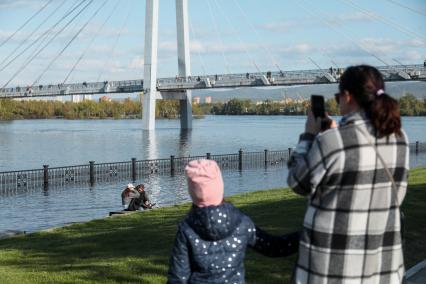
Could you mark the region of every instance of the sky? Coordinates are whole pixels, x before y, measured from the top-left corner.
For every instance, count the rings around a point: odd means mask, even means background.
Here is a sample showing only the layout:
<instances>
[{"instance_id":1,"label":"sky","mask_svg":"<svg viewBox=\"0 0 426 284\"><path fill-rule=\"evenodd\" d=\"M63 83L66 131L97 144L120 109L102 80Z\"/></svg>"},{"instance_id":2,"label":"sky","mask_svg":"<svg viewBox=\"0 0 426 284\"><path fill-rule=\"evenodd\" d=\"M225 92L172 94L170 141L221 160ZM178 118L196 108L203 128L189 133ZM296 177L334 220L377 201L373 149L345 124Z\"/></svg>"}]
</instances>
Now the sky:
<instances>
[{"instance_id":1,"label":"sky","mask_svg":"<svg viewBox=\"0 0 426 284\"><path fill-rule=\"evenodd\" d=\"M188 0L189 6L191 73L195 75L295 70L340 67L364 63L373 65L398 64L422 64L426 57L426 0L325 0L321 1L307 0ZM145 0L85 0L73 13L57 24L62 17L82 0L0 0L0 86L12 87L17 85L48 84L113 80L143 79L143 65L145 13ZM177 73L177 57L175 0L159 0L158 77L174 77ZM88 4L81 14L76 13Z\"/></svg>"}]
</instances>

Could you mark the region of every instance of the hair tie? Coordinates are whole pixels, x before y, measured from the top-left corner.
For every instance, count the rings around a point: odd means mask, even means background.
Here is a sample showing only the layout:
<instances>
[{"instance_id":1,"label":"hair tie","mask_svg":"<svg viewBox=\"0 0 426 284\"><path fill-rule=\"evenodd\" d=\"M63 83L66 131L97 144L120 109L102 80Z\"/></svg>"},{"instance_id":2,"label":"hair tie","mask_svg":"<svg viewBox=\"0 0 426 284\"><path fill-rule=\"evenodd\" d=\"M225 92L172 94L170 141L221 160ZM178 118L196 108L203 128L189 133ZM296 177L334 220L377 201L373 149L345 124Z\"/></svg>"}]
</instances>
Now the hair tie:
<instances>
[{"instance_id":1,"label":"hair tie","mask_svg":"<svg viewBox=\"0 0 426 284\"><path fill-rule=\"evenodd\" d=\"M383 89L380 89L376 92L376 96L380 96L385 93Z\"/></svg>"}]
</instances>

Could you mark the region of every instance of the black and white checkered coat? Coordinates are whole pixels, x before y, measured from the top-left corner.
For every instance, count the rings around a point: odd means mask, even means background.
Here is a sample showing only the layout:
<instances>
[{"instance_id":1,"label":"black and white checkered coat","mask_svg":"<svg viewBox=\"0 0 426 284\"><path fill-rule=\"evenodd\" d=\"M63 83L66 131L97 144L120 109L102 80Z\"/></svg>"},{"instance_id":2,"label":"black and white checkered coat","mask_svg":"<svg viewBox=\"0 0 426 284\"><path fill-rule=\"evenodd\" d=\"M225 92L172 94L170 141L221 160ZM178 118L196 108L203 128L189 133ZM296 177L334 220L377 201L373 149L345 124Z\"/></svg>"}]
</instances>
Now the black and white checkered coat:
<instances>
[{"instance_id":1,"label":"black and white checkered coat","mask_svg":"<svg viewBox=\"0 0 426 284\"><path fill-rule=\"evenodd\" d=\"M308 197L308 205L304 220L304 228L299 247L299 255L294 276L294 283L402 283L404 268L400 229L400 205L405 196L407 185L409 150L405 133L400 137L392 136L378 139L373 135L374 130L364 114L355 112L343 118L338 128L328 130L313 137L303 135L289 162L288 184L297 193ZM391 182L368 139L376 144L378 150L395 179L399 197L396 198Z\"/></svg>"}]
</instances>

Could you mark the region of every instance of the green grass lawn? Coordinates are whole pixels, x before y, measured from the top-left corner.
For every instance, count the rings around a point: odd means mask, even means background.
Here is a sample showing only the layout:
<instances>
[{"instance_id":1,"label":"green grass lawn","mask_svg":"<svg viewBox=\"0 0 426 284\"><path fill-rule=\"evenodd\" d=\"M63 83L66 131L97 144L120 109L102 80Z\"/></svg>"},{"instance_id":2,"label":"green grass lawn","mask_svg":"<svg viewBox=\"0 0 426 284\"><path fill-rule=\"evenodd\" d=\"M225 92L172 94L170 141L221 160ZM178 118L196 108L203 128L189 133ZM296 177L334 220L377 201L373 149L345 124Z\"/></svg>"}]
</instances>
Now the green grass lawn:
<instances>
[{"instance_id":1,"label":"green grass lawn","mask_svg":"<svg viewBox=\"0 0 426 284\"><path fill-rule=\"evenodd\" d=\"M189 203L130 215L102 219L0 241L0 283L113 283L118 282L165 283L168 266L168 261L178 222L183 219L190 206ZM272 233L280 234L297 230L301 226L306 203L304 199L297 196L287 189L276 189L233 196L229 200L250 216L257 225ZM406 266L411 267L417 262L426 258L426 243L424 239L426 235L426 168L411 170L409 188L403 209L406 215L407 236L405 254ZM246 258L247 283L287 283L295 262L295 256L287 258L267 258L249 251Z\"/></svg>"}]
</instances>

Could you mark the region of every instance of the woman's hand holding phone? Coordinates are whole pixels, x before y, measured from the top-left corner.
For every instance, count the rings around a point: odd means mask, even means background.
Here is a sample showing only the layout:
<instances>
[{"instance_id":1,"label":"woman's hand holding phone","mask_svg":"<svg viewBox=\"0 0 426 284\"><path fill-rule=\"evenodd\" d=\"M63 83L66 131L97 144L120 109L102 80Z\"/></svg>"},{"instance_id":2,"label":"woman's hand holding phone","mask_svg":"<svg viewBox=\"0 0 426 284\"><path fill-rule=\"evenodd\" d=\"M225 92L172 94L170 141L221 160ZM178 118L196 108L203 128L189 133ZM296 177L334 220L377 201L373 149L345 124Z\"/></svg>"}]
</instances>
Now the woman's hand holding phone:
<instances>
[{"instance_id":1,"label":"woman's hand holding phone","mask_svg":"<svg viewBox=\"0 0 426 284\"><path fill-rule=\"evenodd\" d=\"M325 117L315 117L311 109L309 109L308 112L308 117L305 126L305 133L309 133L315 135L331 128L336 128L337 126L337 122L329 117L327 113L326 113Z\"/></svg>"},{"instance_id":2,"label":"woman's hand holding phone","mask_svg":"<svg viewBox=\"0 0 426 284\"><path fill-rule=\"evenodd\" d=\"M307 120L305 126L305 133L316 135L321 131L322 118L320 117L315 117L311 109L310 108L308 109L308 113Z\"/></svg>"}]
</instances>

